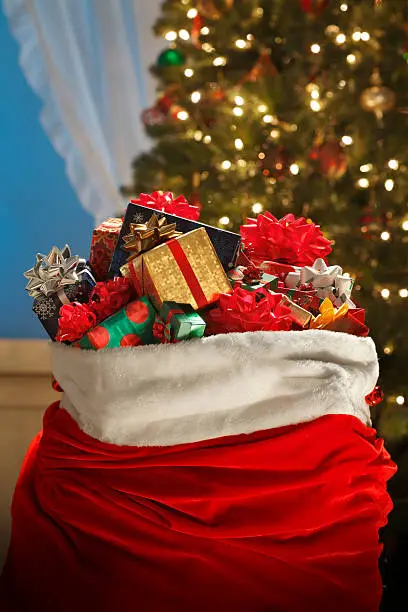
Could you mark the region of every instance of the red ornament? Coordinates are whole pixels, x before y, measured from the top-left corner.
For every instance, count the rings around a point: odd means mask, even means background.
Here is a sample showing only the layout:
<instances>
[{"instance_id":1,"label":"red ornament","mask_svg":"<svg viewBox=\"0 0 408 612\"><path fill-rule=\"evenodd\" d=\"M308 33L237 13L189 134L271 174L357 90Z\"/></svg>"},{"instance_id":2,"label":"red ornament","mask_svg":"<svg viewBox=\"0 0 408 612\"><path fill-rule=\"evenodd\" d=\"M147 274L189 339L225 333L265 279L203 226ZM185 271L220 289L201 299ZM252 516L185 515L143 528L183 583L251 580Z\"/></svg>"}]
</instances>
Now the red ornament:
<instances>
[{"instance_id":1,"label":"red ornament","mask_svg":"<svg viewBox=\"0 0 408 612\"><path fill-rule=\"evenodd\" d=\"M384 399L384 394L380 386L377 385L370 394L368 394L365 398L366 403L371 407L373 407L381 403Z\"/></svg>"},{"instance_id":2,"label":"red ornament","mask_svg":"<svg viewBox=\"0 0 408 612\"><path fill-rule=\"evenodd\" d=\"M335 140L328 140L313 150L310 158L318 160L319 169L322 175L330 179L337 180L344 176L347 170L347 157L341 145Z\"/></svg>"},{"instance_id":3,"label":"red ornament","mask_svg":"<svg viewBox=\"0 0 408 612\"><path fill-rule=\"evenodd\" d=\"M57 380L56 380L54 376L52 376L52 387L54 391L59 392L63 392L63 390L61 386L59 384Z\"/></svg>"},{"instance_id":4,"label":"red ornament","mask_svg":"<svg viewBox=\"0 0 408 612\"><path fill-rule=\"evenodd\" d=\"M166 120L166 114L159 108L155 106L144 110L141 115L142 122L145 127L151 127L164 124Z\"/></svg>"},{"instance_id":5,"label":"red ornament","mask_svg":"<svg viewBox=\"0 0 408 612\"><path fill-rule=\"evenodd\" d=\"M318 16L322 14L329 4L329 0L300 0L300 4L303 11L309 15Z\"/></svg>"},{"instance_id":6,"label":"red ornament","mask_svg":"<svg viewBox=\"0 0 408 612\"><path fill-rule=\"evenodd\" d=\"M200 40L200 34L203 23L201 16L197 14L194 19L193 21L190 35L192 43L197 47L201 47Z\"/></svg>"},{"instance_id":7,"label":"red ornament","mask_svg":"<svg viewBox=\"0 0 408 612\"><path fill-rule=\"evenodd\" d=\"M265 145L262 151L258 155L259 161L259 165L262 169L264 176L270 176L277 179L284 179L288 174L291 163L292 164L293 160L286 149L282 146L271 145Z\"/></svg>"}]
</instances>

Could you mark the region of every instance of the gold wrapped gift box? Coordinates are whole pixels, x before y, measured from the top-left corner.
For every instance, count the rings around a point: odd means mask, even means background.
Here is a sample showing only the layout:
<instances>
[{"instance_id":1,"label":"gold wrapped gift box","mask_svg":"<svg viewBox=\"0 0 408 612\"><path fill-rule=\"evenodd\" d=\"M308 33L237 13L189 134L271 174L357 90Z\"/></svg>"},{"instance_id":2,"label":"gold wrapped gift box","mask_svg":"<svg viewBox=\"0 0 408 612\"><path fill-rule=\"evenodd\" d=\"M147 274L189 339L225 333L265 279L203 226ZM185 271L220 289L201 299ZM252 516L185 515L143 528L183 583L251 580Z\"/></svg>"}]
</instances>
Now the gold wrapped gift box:
<instances>
[{"instance_id":1,"label":"gold wrapped gift box","mask_svg":"<svg viewBox=\"0 0 408 612\"><path fill-rule=\"evenodd\" d=\"M232 289L207 233L204 228L198 228L158 246L136 257L120 268L123 276L130 277L139 295L148 295L156 308L160 309L164 301L172 301L183 304L189 304L196 310L204 307L216 301L221 293L231 293Z\"/></svg>"}]
</instances>

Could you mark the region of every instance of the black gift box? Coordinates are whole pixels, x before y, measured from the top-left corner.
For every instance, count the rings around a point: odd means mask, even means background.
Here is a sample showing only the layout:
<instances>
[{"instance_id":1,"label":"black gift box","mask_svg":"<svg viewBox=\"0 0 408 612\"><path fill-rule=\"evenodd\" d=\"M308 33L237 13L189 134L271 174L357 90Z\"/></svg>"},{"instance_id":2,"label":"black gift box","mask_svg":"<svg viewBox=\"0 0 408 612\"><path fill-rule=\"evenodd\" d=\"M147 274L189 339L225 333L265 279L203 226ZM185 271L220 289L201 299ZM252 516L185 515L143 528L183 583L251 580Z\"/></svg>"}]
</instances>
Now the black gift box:
<instances>
[{"instance_id":1,"label":"black gift box","mask_svg":"<svg viewBox=\"0 0 408 612\"><path fill-rule=\"evenodd\" d=\"M59 298L57 292L51 295L38 297L34 300L32 309L39 319L51 339L54 340L58 330L59 311L64 302ZM66 297L69 302L79 302L84 303L88 302L91 291L95 285L95 281L89 270L81 266L78 275L80 280L73 284L67 285L63 288Z\"/></svg>"},{"instance_id":2,"label":"black gift box","mask_svg":"<svg viewBox=\"0 0 408 612\"><path fill-rule=\"evenodd\" d=\"M124 236L130 233L130 225L133 223L146 223L155 212L160 217L165 216L169 224L176 223L176 230L185 233L203 227L205 228L217 254L217 255L226 271L235 266L236 260L238 256L241 243L241 238L239 234L206 225L197 221L194 221L165 213L133 203L129 203L126 212L122 227L112 259L108 275L108 279L117 276L121 276L120 269L127 261L129 253L122 248L124 241Z\"/></svg>"}]
</instances>

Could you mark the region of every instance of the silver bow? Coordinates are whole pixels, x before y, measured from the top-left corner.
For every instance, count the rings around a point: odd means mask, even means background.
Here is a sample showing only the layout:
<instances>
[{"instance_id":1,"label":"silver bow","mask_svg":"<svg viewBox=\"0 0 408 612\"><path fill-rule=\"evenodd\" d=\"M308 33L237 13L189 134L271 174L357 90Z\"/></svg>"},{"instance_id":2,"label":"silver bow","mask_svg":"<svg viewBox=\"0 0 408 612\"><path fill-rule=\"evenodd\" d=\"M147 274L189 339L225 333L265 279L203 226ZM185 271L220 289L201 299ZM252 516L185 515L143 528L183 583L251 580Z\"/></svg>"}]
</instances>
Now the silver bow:
<instances>
[{"instance_id":1,"label":"silver bow","mask_svg":"<svg viewBox=\"0 0 408 612\"><path fill-rule=\"evenodd\" d=\"M323 259L317 258L312 266L306 266L288 274L285 280L286 286L292 289L299 287L302 284L311 284L316 291L316 295L321 298L329 297L336 306L347 302L351 308L355 306L350 298L354 281L350 277L343 275L343 270L339 265L327 266Z\"/></svg>"},{"instance_id":2,"label":"silver bow","mask_svg":"<svg viewBox=\"0 0 408 612\"><path fill-rule=\"evenodd\" d=\"M36 298L43 296L47 297L61 290L66 286L74 284L80 280L77 271L78 264L82 261L78 256L71 256L70 246L66 245L61 251L55 245L47 255L39 253L36 254L36 265L23 274L28 280L26 289L31 297Z\"/></svg>"}]
</instances>

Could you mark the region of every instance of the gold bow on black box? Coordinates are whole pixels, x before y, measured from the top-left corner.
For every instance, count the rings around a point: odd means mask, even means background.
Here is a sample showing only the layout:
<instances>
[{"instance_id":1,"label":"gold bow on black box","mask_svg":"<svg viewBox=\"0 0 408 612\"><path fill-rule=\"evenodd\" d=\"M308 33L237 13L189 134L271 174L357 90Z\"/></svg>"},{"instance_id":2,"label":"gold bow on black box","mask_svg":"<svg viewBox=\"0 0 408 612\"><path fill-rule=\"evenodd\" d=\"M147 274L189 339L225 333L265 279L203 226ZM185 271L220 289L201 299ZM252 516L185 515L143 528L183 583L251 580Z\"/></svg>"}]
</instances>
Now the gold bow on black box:
<instances>
[{"instance_id":1,"label":"gold bow on black box","mask_svg":"<svg viewBox=\"0 0 408 612\"><path fill-rule=\"evenodd\" d=\"M179 236L183 233L176 231L176 224L167 224L165 216L160 219L154 213L147 223L135 224L130 224L130 233L124 237L124 244L122 248L130 253L128 261L140 254L151 249L161 243Z\"/></svg>"}]
</instances>

